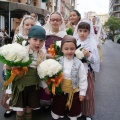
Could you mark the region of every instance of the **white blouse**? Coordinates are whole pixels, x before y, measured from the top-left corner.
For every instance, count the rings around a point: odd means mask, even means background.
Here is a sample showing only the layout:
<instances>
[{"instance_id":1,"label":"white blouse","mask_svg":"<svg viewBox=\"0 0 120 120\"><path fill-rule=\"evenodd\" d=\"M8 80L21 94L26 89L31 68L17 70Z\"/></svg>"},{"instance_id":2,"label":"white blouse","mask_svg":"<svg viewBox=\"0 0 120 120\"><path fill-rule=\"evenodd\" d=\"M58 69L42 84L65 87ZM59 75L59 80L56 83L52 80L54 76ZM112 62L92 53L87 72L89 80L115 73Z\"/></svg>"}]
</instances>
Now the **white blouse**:
<instances>
[{"instance_id":1,"label":"white blouse","mask_svg":"<svg viewBox=\"0 0 120 120\"><path fill-rule=\"evenodd\" d=\"M80 77L79 84L79 89L80 93L78 94L85 96L86 94L88 84L87 81L87 75L85 69L85 68L82 62L81 63L79 70L79 79ZM69 59L66 57L64 57L64 63L63 70L63 74L65 79L71 80L71 71L73 63L73 59Z\"/></svg>"}]
</instances>

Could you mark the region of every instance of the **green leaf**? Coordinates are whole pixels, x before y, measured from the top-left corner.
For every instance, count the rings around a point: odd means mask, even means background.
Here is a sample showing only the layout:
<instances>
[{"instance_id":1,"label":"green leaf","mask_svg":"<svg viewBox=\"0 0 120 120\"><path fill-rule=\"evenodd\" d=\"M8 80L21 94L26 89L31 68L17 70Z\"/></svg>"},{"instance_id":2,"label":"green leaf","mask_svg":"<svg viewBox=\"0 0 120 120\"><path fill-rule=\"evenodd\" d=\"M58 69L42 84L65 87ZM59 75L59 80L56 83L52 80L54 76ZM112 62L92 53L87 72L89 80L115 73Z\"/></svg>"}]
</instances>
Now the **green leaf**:
<instances>
[{"instance_id":1,"label":"green leaf","mask_svg":"<svg viewBox=\"0 0 120 120\"><path fill-rule=\"evenodd\" d=\"M66 31L68 35L73 35L73 33L72 28L67 28Z\"/></svg>"}]
</instances>

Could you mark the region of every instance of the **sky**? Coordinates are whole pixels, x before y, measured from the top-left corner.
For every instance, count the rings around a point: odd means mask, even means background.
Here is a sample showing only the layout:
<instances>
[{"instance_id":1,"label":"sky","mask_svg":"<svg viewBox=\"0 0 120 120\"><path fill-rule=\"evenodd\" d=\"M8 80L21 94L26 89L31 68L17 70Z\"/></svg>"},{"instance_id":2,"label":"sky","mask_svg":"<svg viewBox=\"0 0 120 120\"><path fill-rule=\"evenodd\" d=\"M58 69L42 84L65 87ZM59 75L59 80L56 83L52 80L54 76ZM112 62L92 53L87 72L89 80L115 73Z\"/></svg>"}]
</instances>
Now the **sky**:
<instances>
[{"instance_id":1,"label":"sky","mask_svg":"<svg viewBox=\"0 0 120 120\"><path fill-rule=\"evenodd\" d=\"M97 13L108 13L109 9L109 0L77 0L77 10L81 13L82 19L84 16L84 12L93 11Z\"/></svg>"}]
</instances>

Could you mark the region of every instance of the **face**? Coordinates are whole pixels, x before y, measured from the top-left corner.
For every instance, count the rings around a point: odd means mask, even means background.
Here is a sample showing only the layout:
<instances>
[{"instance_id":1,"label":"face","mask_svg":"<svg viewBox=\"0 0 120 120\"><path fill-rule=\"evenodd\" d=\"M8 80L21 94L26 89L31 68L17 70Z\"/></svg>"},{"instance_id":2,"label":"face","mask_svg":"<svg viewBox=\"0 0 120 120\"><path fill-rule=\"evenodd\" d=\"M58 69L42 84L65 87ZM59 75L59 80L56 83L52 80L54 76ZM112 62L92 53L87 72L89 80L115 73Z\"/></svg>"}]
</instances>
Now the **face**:
<instances>
[{"instance_id":1,"label":"face","mask_svg":"<svg viewBox=\"0 0 120 120\"><path fill-rule=\"evenodd\" d=\"M42 40L34 38L30 38L28 42L29 42L30 48L34 51L39 51L42 47L44 43L44 40Z\"/></svg>"},{"instance_id":2,"label":"face","mask_svg":"<svg viewBox=\"0 0 120 120\"><path fill-rule=\"evenodd\" d=\"M36 15L33 13L31 15L36 21Z\"/></svg>"},{"instance_id":3,"label":"face","mask_svg":"<svg viewBox=\"0 0 120 120\"><path fill-rule=\"evenodd\" d=\"M50 23L52 27L53 30L58 30L59 28L62 23L62 19L60 15L55 13L56 14L52 14L50 18Z\"/></svg>"},{"instance_id":4,"label":"face","mask_svg":"<svg viewBox=\"0 0 120 120\"><path fill-rule=\"evenodd\" d=\"M33 19L29 18L27 20L26 18L23 24L23 30L25 35L28 35L28 32L31 27L35 25L35 21Z\"/></svg>"},{"instance_id":5,"label":"face","mask_svg":"<svg viewBox=\"0 0 120 120\"><path fill-rule=\"evenodd\" d=\"M78 35L81 41L82 39L82 41L86 40L90 32L88 29L80 29L82 28L78 29Z\"/></svg>"},{"instance_id":6,"label":"face","mask_svg":"<svg viewBox=\"0 0 120 120\"><path fill-rule=\"evenodd\" d=\"M75 53L76 48L74 43L72 42L65 42L62 48L62 51L65 56L69 59L73 58Z\"/></svg>"},{"instance_id":7,"label":"face","mask_svg":"<svg viewBox=\"0 0 120 120\"><path fill-rule=\"evenodd\" d=\"M72 11L70 14L70 20L73 24L77 24L80 18L80 16L78 16L76 12Z\"/></svg>"},{"instance_id":8,"label":"face","mask_svg":"<svg viewBox=\"0 0 120 120\"><path fill-rule=\"evenodd\" d=\"M68 22L68 19L66 17L64 20L65 24L69 23Z\"/></svg>"}]
</instances>

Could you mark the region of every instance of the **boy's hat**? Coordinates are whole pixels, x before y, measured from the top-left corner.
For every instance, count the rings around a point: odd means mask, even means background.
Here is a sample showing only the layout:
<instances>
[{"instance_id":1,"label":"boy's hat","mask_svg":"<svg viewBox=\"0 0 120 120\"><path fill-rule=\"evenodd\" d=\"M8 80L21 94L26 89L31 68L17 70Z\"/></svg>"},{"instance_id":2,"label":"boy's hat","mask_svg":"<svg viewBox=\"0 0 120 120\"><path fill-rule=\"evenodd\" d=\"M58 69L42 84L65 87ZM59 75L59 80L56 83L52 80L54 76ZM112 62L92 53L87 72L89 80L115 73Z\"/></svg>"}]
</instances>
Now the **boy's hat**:
<instances>
[{"instance_id":1,"label":"boy's hat","mask_svg":"<svg viewBox=\"0 0 120 120\"><path fill-rule=\"evenodd\" d=\"M35 38L45 40L46 38L46 33L43 27L36 25L34 26L32 26L29 30L28 35L28 39L31 38Z\"/></svg>"}]
</instances>

